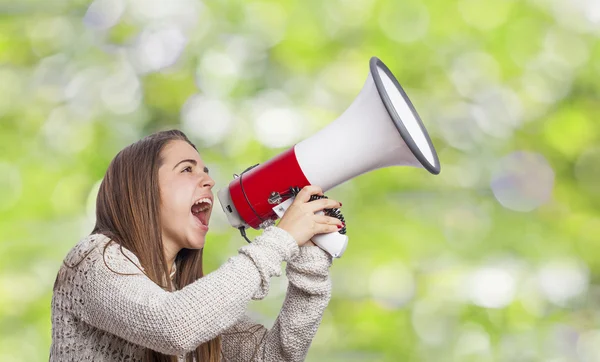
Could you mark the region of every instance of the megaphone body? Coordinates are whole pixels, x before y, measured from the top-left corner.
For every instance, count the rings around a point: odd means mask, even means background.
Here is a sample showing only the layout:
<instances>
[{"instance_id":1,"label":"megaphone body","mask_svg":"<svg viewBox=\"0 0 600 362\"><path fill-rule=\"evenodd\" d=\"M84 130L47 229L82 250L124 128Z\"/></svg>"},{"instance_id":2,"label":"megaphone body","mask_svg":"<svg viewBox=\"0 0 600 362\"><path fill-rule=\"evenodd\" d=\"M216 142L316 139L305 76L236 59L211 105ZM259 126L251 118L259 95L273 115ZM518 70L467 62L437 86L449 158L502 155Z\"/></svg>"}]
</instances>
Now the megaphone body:
<instances>
[{"instance_id":1,"label":"megaphone body","mask_svg":"<svg viewBox=\"0 0 600 362\"><path fill-rule=\"evenodd\" d=\"M370 59L370 73L361 91L353 103L340 117L318 132L264 163L250 168L235 177L228 187L218 192L218 198L231 225L237 228L250 227L257 229L270 225L282 215L290 202L290 187L301 188L308 185L317 185L325 192L357 176L375 169L393 166L409 166L425 168L434 175L440 172L439 160L428 134L410 100L389 69L377 57ZM313 237L313 241L335 257L340 257L347 245L347 237L336 232ZM339 245L331 247L332 233ZM327 248L319 244L329 244Z\"/></svg>"}]
</instances>

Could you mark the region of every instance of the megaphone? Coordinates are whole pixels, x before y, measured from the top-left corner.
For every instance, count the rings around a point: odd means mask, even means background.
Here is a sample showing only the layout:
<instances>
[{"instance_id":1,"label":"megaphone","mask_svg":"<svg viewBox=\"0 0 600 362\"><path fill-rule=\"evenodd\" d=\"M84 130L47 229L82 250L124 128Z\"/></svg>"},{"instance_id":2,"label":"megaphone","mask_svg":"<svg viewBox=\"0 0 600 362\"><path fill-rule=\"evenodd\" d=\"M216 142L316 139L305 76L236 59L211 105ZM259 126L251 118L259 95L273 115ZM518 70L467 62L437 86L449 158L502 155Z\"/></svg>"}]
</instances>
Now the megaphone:
<instances>
[{"instance_id":1,"label":"megaphone","mask_svg":"<svg viewBox=\"0 0 600 362\"><path fill-rule=\"evenodd\" d=\"M271 225L284 214L299 189L308 185L318 185L325 192L359 175L377 169L392 166L410 166L423 168L435 175L440 173L439 159L429 136L418 114L406 93L386 65L376 57L372 57L369 64L370 71L362 90L347 110L339 117L317 133L267 161L250 167L239 175L235 175L228 187L218 191L218 198L230 224L239 229L246 240L245 229L251 227L257 230ZM338 232L316 235L312 238L313 242L336 258L340 258L346 248L348 240L344 228ZM338 210L333 210L333 216L341 215Z\"/></svg>"}]
</instances>

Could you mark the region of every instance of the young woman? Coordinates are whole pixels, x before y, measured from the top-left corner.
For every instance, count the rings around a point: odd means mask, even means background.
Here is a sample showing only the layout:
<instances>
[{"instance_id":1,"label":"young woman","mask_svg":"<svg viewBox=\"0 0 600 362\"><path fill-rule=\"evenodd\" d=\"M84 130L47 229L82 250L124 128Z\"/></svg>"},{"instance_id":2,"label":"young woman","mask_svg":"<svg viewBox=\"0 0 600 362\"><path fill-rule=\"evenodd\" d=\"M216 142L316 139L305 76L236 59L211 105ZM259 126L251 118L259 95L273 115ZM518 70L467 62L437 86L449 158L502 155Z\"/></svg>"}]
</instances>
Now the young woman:
<instances>
[{"instance_id":1,"label":"young woman","mask_svg":"<svg viewBox=\"0 0 600 362\"><path fill-rule=\"evenodd\" d=\"M312 194L322 194L320 188L311 185L302 190L277 226L270 226L250 244L243 247L217 270L203 277L202 254L213 204L213 181L195 147L182 132L173 130L153 134L123 149L111 162L99 190L96 208L97 222L92 234L82 239L67 255L56 279L52 301L52 334L50 361L303 361L329 300L331 291L328 270L331 264L330 256L309 241L316 234L336 231L343 226L338 219L314 213L325 208L337 208L342 205L330 198L307 202ZM250 299L263 299L268 292L271 276L281 276L281 261L287 262L288 291L280 314L271 330L254 323L244 315Z\"/></svg>"}]
</instances>

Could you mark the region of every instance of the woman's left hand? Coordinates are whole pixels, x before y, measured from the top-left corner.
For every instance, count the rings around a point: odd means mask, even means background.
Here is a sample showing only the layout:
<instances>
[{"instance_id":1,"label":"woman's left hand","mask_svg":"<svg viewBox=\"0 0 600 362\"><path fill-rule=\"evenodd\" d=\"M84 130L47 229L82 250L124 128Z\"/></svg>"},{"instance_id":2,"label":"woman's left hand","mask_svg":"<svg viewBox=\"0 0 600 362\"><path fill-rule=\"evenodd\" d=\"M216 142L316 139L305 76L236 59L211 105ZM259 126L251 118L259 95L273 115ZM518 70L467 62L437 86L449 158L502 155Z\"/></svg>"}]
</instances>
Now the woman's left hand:
<instances>
[{"instance_id":1,"label":"woman's left hand","mask_svg":"<svg viewBox=\"0 0 600 362\"><path fill-rule=\"evenodd\" d=\"M316 245L312 240L311 238L305 245L306 246L316 246Z\"/></svg>"}]
</instances>

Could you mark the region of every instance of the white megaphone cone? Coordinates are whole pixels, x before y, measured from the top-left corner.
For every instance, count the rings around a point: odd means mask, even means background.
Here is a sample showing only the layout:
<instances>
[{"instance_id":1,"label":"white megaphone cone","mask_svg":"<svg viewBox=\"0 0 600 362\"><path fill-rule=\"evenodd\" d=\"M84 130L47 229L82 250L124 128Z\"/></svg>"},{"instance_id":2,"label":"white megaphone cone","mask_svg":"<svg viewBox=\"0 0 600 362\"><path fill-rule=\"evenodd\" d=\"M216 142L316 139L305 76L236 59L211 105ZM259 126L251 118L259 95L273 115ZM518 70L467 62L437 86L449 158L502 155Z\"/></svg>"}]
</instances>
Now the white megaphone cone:
<instances>
[{"instance_id":1,"label":"white megaphone cone","mask_svg":"<svg viewBox=\"0 0 600 362\"><path fill-rule=\"evenodd\" d=\"M290 188L301 188L309 184L320 186L324 192L365 172L389 166L407 166L422 167L434 174L440 173L440 164L435 150L418 114L404 91L388 68L377 57L370 59L370 72L366 82L358 96L348 109L336 120L314 135L300 142L293 147L262 164L248 169L230 183L229 187L218 192L218 197L231 225L238 228L243 232L245 227L257 228L270 224L282 215L292 202L294 194ZM313 236L314 242L335 257L340 257L346 248L347 239L344 228L339 232Z\"/></svg>"},{"instance_id":2,"label":"white megaphone cone","mask_svg":"<svg viewBox=\"0 0 600 362\"><path fill-rule=\"evenodd\" d=\"M376 58L371 58L371 71L361 91L353 103L339 118L311 137L302 141L295 146L295 152L299 163L310 184L317 185L326 191L365 172L380 168L397 165L423 167L436 175L441 171L436 152L412 104L396 80L386 66Z\"/></svg>"}]
</instances>

